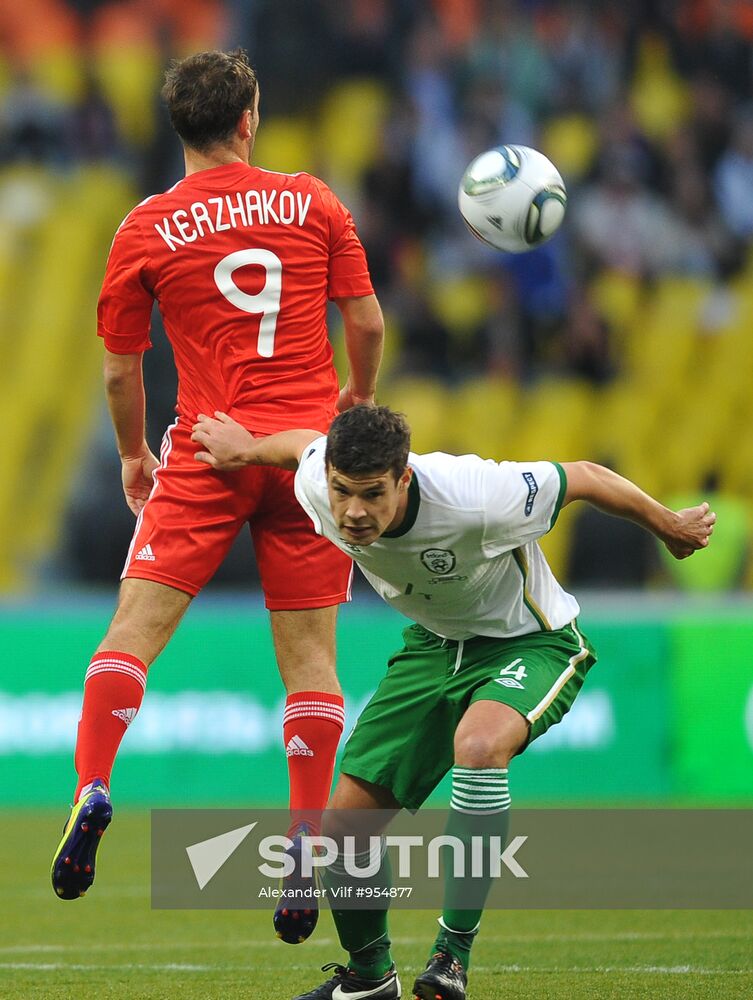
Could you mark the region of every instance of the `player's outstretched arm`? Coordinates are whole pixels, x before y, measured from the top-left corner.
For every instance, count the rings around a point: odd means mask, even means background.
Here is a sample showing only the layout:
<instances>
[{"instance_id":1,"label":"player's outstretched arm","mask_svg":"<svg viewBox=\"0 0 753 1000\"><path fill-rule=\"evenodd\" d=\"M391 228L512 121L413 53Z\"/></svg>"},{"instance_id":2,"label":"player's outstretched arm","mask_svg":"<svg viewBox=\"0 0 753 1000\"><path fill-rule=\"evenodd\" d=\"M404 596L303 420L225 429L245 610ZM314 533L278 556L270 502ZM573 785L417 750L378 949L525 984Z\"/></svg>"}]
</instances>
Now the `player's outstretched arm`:
<instances>
[{"instance_id":1,"label":"player's outstretched arm","mask_svg":"<svg viewBox=\"0 0 753 1000\"><path fill-rule=\"evenodd\" d=\"M682 559L707 546L716 520L716 515L706 502L674 512L661 504L630 481L607 468L591 462L582 461L562 464L568 481L563 504L576 500L585 500L606 513L633 521L651 532L662 541L675 558Z\"/></svg>"},{"instance_id":2,"label":"player's outstretched arm","mask_svg":"<svg viewBox=\"0 0 753 1000\"><path fill-rule=\"evenodd\" d=\"M240 424L221 411L215 411L214 418L200 413L193 427L192 440L203 448L194 455L196 459L221 472L235 471L248 465L268 465L296 471L302 452L312 441L322 436L320 431L300 429L285 431L263 437L256 438Z\"/></svg>"},{"instance_id":3,"label":"player's outstretched arm","mask_svg":"<svg viewBox=\"0 0 753 1000\"><path fill-rule=\"evenodd\" d=\"M348 380L341 391L337 406L340 412L358 404L373 404L375 396L378 371L382 357L384 337L384 323L381 308L374 294L368 296L337 298L336 303L342 315L345 329L345 343L349 364Z\"/></svg>"}]
</instances>

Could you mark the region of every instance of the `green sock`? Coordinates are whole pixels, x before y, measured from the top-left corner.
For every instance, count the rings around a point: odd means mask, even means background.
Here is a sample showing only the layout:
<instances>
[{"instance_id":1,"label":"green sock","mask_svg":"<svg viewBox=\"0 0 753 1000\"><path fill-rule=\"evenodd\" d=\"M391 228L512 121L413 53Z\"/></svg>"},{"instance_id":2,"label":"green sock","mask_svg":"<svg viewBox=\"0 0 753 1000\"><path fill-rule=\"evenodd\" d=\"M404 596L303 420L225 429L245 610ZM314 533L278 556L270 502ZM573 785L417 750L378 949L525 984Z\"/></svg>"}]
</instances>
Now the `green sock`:
<instances>
[{"instance_id":1,"label":"green sock","mask_svg":"<svg viewBox=\"0 0 753 1000\"><path fill-rule=\"evenodd\" d=\"M367 979L380 979L389 971L393 964L390 948L391 944L386 927L386 911L380 911L385 929L381 937L375 939L359 950L351 950L348 965L357 975ZM349 917L367 915L362 911L350 911ZM368 927L372 933L375 925L365 922L361 925L364 930ZM373 916L375 911L369 911L369 915Z\"/></svg>"},{"instance_id":2,"label":"green sock","mask_svg":"<svg viewBox=\"0 0 753 1000\"><path fill-rule=\"evenodd\" d=\"M481 917L491 884L491 876L488 871L488 850L486 844L491 836L500 837L504 847L509 827L509 809L510 801L506 768L469 769L456 766L453 770L453 779L451 808L445 833L457 838L466 845L466 863L467 873L462 880L454 878L452 864L445 864L445 887L443 913L440 919L440 930L435 941L433 951L442 950L447 951L459 960L465 969L469 968L471 947L478 930ZM470 843L473 836L482 838L485 843L483 874L472 877ZM451 856L448 849L444 860Z\"/></svg>"},{"instance_id":3,"label":"green sock","mask_svg":"<svg viewBox=\"0 0 753 1000\"><path fill-rule=\"evenodd\" d=\"M438 918L440 929L435 940L432 952L443 951L448 952L456 958L467 972L470 966L470 957L473 941L478 932L479 926L478 922L470 931L462 931L456 930L446 924L443 917ZM457 911L463 914L467 911Z\"/></svg>"},{"instance_id":4,"label":"green sock","mask_svg":"<svg viewBox=\"0 0 753 1000\"><path fill-rule=\"evenodd\" d=\"M391 942L388 933L388 912L386 903L381 909L332 909L332 915L342 947L350 954L348 966L360 976L367 979L378 979L384 976L393 964L390 948ZM340 860L326 869L324 880L325 886L330 890L336 886L355 886L389 888L392 883L389 856L384 852L379 872L367 879L355 879L346 872ZM355 856L356 868L366 868L368 861L368 852Z\"/></svg>"}]
</instances>

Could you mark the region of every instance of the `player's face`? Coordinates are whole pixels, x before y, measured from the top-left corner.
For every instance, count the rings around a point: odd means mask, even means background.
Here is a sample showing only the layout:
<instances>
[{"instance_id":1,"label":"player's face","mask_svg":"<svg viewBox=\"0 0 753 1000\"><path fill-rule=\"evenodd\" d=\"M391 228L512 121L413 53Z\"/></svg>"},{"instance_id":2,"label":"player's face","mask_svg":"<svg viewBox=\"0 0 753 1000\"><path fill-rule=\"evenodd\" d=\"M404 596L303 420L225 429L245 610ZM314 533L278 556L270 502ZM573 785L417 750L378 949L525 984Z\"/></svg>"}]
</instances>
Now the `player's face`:
<instances>
[{"instance_id":1,"label":"player's face","mask_svg":"<svg viewBox=\"0 0 753 1000\"><path fill-rule=\"evenodd\" d=\"M373 543L386 531L397 528L404 518L407 505L407 490L413 470L407 469L397 481L391 469L381 473L349 476L330 466L327 473L329 500L334 519L339 532L345 542L364 546Z\"/></svg>"}]
</instances>

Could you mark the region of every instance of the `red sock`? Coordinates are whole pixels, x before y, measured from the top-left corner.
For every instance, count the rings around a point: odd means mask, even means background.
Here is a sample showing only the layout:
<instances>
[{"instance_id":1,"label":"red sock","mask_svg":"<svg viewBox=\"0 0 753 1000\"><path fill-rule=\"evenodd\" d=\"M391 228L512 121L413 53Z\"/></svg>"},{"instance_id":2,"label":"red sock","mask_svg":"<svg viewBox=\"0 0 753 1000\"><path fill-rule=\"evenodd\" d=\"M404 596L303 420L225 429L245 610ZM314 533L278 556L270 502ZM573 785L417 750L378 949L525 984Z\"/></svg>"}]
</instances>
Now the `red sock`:
<instances>
[{"instance_id":1,"label":"red sock","mask_svg":"<svg viewBox=\"0 0 753 1000\"><path fill-rule=\"evenodd\" d=\"M344 704L342 696L328 693L309 691L289 695L286 702L283 724L283 733L288 763L290 792L291 830L298 824L296 814L307 811L320 812L325 808L330 794L337 748L344 725Z\"/></svg>"},{"instance_id":2,"label":"red sock","mask_svg":"<svg viewBox=\"0 0 753 1000\"><path fill-rule=\"evenodd\" d=\"M78 779L74 802L78 800L82 788L98 777L104 779L109 786L111 771L116 754L124 734L140 707L145 689L147 668L143 662L130 654L114 651L102 651L95 654L86 673L82 714L79 722L75 756L75 763Z\"/></svg>"}]
</instances>

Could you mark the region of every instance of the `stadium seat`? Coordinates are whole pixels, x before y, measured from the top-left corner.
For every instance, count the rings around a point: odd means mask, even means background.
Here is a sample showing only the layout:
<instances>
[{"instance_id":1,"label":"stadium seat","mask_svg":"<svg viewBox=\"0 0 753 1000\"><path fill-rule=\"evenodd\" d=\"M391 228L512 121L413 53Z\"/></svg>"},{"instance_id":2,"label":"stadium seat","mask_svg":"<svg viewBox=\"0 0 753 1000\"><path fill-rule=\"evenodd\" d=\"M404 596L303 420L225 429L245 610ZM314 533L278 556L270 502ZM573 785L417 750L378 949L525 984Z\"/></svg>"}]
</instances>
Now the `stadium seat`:
<instances>
[{"instance_id":1,"label":"stadium seat","mask_svg":"<svg viewBox=\"0 0 753 1000\"><path fill-rule=\"evenodd\" d=\"M753 444L753 435L750 431L750 421L753 415L749 412L745 421L740 426L743 433L728 439L719 451L718 462L720 488L729 494L747 497L753 513Z\"/></svg>"},{"instance_id":2,"label":"stadium seat","mask_svg":"<svg viewBox=\"0 0 753 1000\"><path fill-rule=\"evenodd\" d=\"M637 278L630 274L618 271L604 270L594 280L589 289L590 298L600 314L606 319L615 336L617 348L622 348L627 337L631 335L634 328L640 317L640 311L645 292Z\"/></svg>"},{"instance_id":3,"label":"stadium seat","mask_svg":"<svg viewBox=\"0 0 753 1000\"><path fill-rule=\"evenodd\" d=\"M452 444L451 428L454 418L447 388L437 380L420 378L402 378L385 384L380 393L380 401L395 410L405 414L412 429L412 449L416 452L448 451Z\"/></svg>"},{"instance_id":4,"label":"stadium seat","mask_svg":"<svg viewBox=\"0 0 753 1000\"><path fill-rule=\"evenodd\" d=\"M579 114L569 114L552 119L542 131L541 149L556 165L567 182L577 181L584 177L591 168L598 146L598 136L594 122L586 116Z\"/></svg>"},{"instance_id":5,"label":"stadium seat","mask_svg":"<svg viewBox=\"0 0 753 1000\"><path fill-rule=\"evenodd\" d=\"M11 81L11 69L8 60L5 58L3 53L0 53L0 99L3 99Z\"/></svg>"},{"instance_id":6,"label":"stadium seat","mask_svg":"<svg viewBox=\"0 0 753 1000\"><path fill-rule=\"evenodd\" d=\"M149 44L134 45L117 48L108 46L101 49L96 56L96 72L107 100L113 107L120 130L127 140L142 147L148 144L154 134L156 104L155 95L160 87L161 58L157 49Z\"/></svg>"},{"instance_id":7,"label":"stadium seat","mask_svg":"<svg viewBox=\"0 0 753 1000\"><path fill-rule=\"evenodd\" d=\"M546 379L517 397L512 403L511 421L504 447L504 458L520 461L532 460L573 461L591 457L591 432L597 417L595 410L599 394L589 385L574 380ZM556 532L547 535L541 543L555 573L563 574L566 567L572 538L573 512L567 509L560 515Z\"/></svg>"},{"instance_id":8,"label":"stadium seat","mask_svg":"<svg viewBox=\"0 0 753 1000\"><path fill-rule=\"evenodd\" d=\"M34 81L57 101L73 105L81 96L83 91L84 77L82 55L76 49L54 46L44 51L30 63L29 70Z\"/></svg>"},{"instance_id":9,"label":"stadium seat","mask_svg":"<svg viewBox=\"0 0 753 1000\"><path fill-rule=\"evenodd\" d=\"M516 433L516 419L520 413L520 393L517 384L511 380L490 377L471 380L463 384L455 393L451 404L453 413L450 442L453 451L459 453L476 453L485 458L493 458L500 461L508 457L509 446Z\"/></svg>"},{"instance_id":10,"label":"stadium seat","mask_svg":"<svg viewBox=\"0 0 753 1000\"><path fill-rule=\"evenodd\" d=\"M630 102L640 128L651 138L660 139L672 133L689 113L690 101L686 86L671 66L670 55L666 44L657 34L645 34L639 48L636 72L630 95Z\"/></svg>"},{"instance_id":11,"label":"stadium seat","mask_svg":"<svg viewBox=\"0 0 753 1000\"><path fill-rule=\"evenodd\" d=\"M597 394L590 385L569 379L545 379L521 395L518 404L518 416L511 439L508 444L506 457L516 460L549 460L568 461L586 458L590 454L593 423L593 411Z\"/></svg>"},{"instance_id":12,"label":"stadium seat","mask_svg":"<svg viewBox=\"0 0 753 1000\"><path fill-rule=\"evenodd\" d=\"M287 173L293 173L301 171L314 172L316 165L316 159L312 126L302 119L277 117L263 119L256 138L254 150L254 162L267 169Z\"/></svg>"},{"instance_id":13,"label":"stadium seat","mask_svg":"<svg viewBox=\"0 0 753 1000\"><path fill-rule=\"evenodd\" d=\"M661 392L663 385L670 381L677 385L681 383L692 361L703 307L711 289L709 282L691 278L665 278L658 284L650 298L643 306L641 319L626 342L626 368L639 384Z\"/></svg>"},{"instance_id":14,"label":"stadium seat","mask_svg":"<svg viewBox=\"0 0 753 1000\"><path fill-rule=\"evenodd\" d=\"M633 384L626 381L621 381L600 391L596 396L592 413L590 457L613 468L618 472L634 480L650 492L655 492L657 483L656 464L653 460L653 447L657 430L654 404L650 406Z\"/></svg>"},{"instance_id":15,"label":"stadium seat","mask_svg":"<svg viewBox=\"0 0 753 1000\"><path fill-rule=\"evenodd\" d=\"M12 376L0 398L0 418L16 428L6 441L6 474L0 478L0 520L4 542L0 549L0 591L22 585L41 556L55 546L69 492L81 468L81 462L93 416L100 399L101 348L94 333L96 295L112 233L136 197L117 173L99 167L56 181L59 189L54 211L37 226L27 272L42 279L18 283L15 290L17 324L13 335L17 345L12 357Z\"/></svg>"},{"instance_id":16,"label":"stadium seat","mask_svg":"<svg viewBox=\"0 0 753 1000\"><path fill-rule=\"evenodd\" d=\"M431 282L428 289L428 298L438 317L448 328L455 338L461 341L465 339L484 323L488 316L490 307L490 293L488 280L483 275L450 275L439 278Z\"/></svg>"},{"instance_id":17,"label":"stadium seat","mask_svg":"<svg viewBox=\"0 0 753 1000\"><path fill-rule=\"evenodd\" d=\"M334 182L353 187L363 171L373 160L377 152L381 138L381 130L388 112L389 96L385 85L377 79L360 78L339 83L329 93L322 104L319 133L320 142L319 155L325 167L325 172Z\"/></svg>"}]
</instances>

